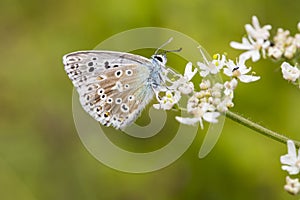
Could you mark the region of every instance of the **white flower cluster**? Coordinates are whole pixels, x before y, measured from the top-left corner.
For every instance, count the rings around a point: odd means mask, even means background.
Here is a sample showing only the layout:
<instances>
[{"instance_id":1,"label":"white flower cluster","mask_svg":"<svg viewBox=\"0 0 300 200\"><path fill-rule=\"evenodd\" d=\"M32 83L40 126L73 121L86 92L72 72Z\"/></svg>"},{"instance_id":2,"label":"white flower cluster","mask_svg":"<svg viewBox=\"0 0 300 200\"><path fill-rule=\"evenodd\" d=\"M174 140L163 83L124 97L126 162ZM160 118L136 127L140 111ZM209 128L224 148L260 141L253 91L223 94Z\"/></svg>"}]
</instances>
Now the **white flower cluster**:
<instances>
[{"instance_id":1,"label":"white flower cluster","mask_svg":"<svg viewBox=\"0 0 300 200\"><path fill-rule=\"evenodd\" d=\"M293 60L295 63L295 67L284 61L281 66L283 78L294 83L298 80L298 84L300 87L300 81L299 79L300 75L300 71L297 67L297 62L296 58L298 57L300 50L300 21L297 25L299 33L297 33L293 36L290 35L290 31L278 28L277 33L271 41L270 36L271 25L266 25L261 27L257 17L253 15L252 20L252 25L248 24L245 27L247 33L247 37L242 37L242 43L235 42L231 42L230 46L236 49L247 50L240 55L240 59L242 58L247 60L251 58L253 62L258 61L261 57L265 58L267 57L276 60Z\"/></svg>"},{"instance_id":2,"label":"white flower cluster","mask_svg":"<svg viewBox=\"0 0 300 200\"><path fill-rule=\"evenodd\" d=\"M271 25L266 25L262 27L261 27L258 20L256 16L252 16L252 22L253 26L249 24L246 24L245 27L248 37L246 38L245 36L242 40L242 43L234 42L230 43L231 47L238 49L244 50L248 50L239 56L244 58L247 59L251 58L253 62L254 62L258 61L261 57L261 53L264 57L265 56L266 50L271 46L271 42L269 40L270 35L269 31L272 29Z\"/></svg>"},{"instance_id":3,"label":"white flower cluster","mask_svg":"<svg viewBox=\"0 0 300 200\"><path fill-rule=\"evenodd\" d=\"M281 163L283 164L282 169L288 172L290 176L291 175L295 175L299 174L300 170L300 148L298 151L298 156L297 154L295 145L293 141L292 140L288 140L287 143L288 150L288 154L281 156L280 159ZM293 179L288 176L286 178L286 184L284 187L285 190L291 194L295 195L300 193L300 185L299 180L298 178L294 179Z\"/></svg>"},{"instance_id":4,"label":"white flower cluster","mask_svg":"<svg viewBox=\"0 0 300 200\"><path fill-rule=\"evenodd\" d=\"M287 58L288 59L292 59L295 55L297 51L300 47L300 33L295 34L295 36L291 36L289 30L285 30L281 28L278 28L277 32L278 33L274 36L272 45L268 48L268 56L273 58L277 60L282 58L283 57Z\"/></svg>"},{"instance_id":5,"label":"white flower cluster","mask_svg":"<svg viewBox=\"0 0 300 200\"><path fill-rule=\"evenodd\" d=\"M166 72L165 80L171 83L171 85L156 92L156 96L159 103L152 106L157 109L170 110L178 103L182 95L190 95L185 109L190 116L191 117L176 117L177 121L184 124L191 125L200 124L201 128L203 128L203 121L214 123L218 122L217 118L219 117L221 113L225 113L230 108L234 106L233 102L234 90L237 86L239 81L246 83L257 81L261 77L247 74L251 71L251 67L246 67L244 58L237 59L236 62L226 58L226 56L217 54L213 56L213 60L209 62L206 58L200 49L205 62L197 62L198 68L192 70L192 63L189 62L186 66L184 75L176 74L172 71L172 75L178 77L175 81L167 77L167 75L170 71ZM231 79L223 84L210 80L211 77L220 72L222 72ZM199 85L200 90L196 91L192 82L189 81L197 74L198 70L198 74L202 77L202 81Z\"/></svg>"},{"instance_id":6,"label":"white flower cluster","mask_svg":"<svg viewBox=\"0 0 300 200\"><path fill-rule=\"evenodd\" d=\"M192 70L192 63L189 62L186 66L184 75L181 75L171 70L166 70L164 79L171 85L161 88L156 91L156 97L159 104L154 104L154 108L158 109L169 110L173 108L180 100L182 95L189 95L189 99L185 109L192 117L175 117L179 122L190 125L200 123L201 128L203 128L203 120L208 122L215 123L219 115L225 112L233 106L234 89L237 87L238 81L245 83L249 83L259 80L260 76L255 76L251 68L246 66L246 61L250 59L254 62L258 61L261 57L265 58L268 57L276 60L283 59L291 59L298 56L300 45L300 33L298 33L294 36L290 36L290 32L279 28L275 37L274 35L273 42L270 38L271 25L267 25L261 26L256 16L252 16L252 24L246 24L245 29L247 33L247 37L242 37L242 43L234 42L230 43L231 47L238 49L247 50L234 61L226 58L226 56L217 54L213 56L213 60L209 62L200 49L204 62L197 62L198 68ZM300 71L297 66L293 66L287 62L283 62L281 66L283 78L295 84L297 80L300 87ZM231 79L223 84L211 81L208 77L213 76L221 72ZM196 91L191 80L197 73L203 78L199 86L200 90ZM300 22L297 27L300 32ZM173 77L171 78L167 77L170 73Z\"/></svg>"},{"instance_id":7,"label":"white flower cluster","mask_svg":"<svg viewBox=\"0 0 300 200\"><path fill-rule=\"evenodd\" d=\"M176 119L180 122L184 124L193 125L199 122L202 129L203 127L203 120L208 122L215 123L218 121L217 118L220 114L218 111L218 109L225 111L227 110L227 105L233 106L232 99L231 97L222 99L223 93L222 95L223 88L224 90L224 85L217 83L212 86L211 82L208 80L203 80L200 85L200 91L194 92L193 94L189 99L187 105L187 112L193 116L184 118L176 116Z\"/></svg>"},{"instance_id":8,"label":"white flower cluster","mask_svg":"<svg viewBox=\"0 0 300 200\"><path fill-rule=\"evenodd\" d=\"M171 110L178 103L182 95L188 95L189 98L187 102L186 108L179 108L187 111L190 117L176 117L178 122L189 125L194 125L199 123L201 128L203 128L203 121L214 123L218 122L218 117L223 113L233 106L234 91L238 84L238 81L245 83L249 83L259 80L260 76L255 76L251 68L246 66L246 61L250 59L254 62L258 61L261 57L276 60L282 60L281 69L283 78L291 82L300 86L300 71L297 63L300 56L300 21L298 24L298 33L293 36L291 36L289 31L279 28L276 34L271 41L270 36L271 25L260 26L257 16L252 16L252 25L246 23L245 28L247 33L247 37L242 38L242 43L234 42L230 43L231 47L238 49L245 50L235 61L227 59L225 55L214 54L212 61L208 61L201 49L200 51L205 62L197 62L197 68L192 71L192 63L189 62L186 66L184 75L181 75L171 70L167 70L163 78L171 85L159 89L155 94L159 103L153 106L157 109ZM288 154L281 156L282 169L286 171L291 175L295 175L300 173L300 148L297 154L295 145L293 141L287 140ZM294 179L287 175L284 189L293 195L300 194L300 183L298 178ZM224 83L216 82L214 77L221 72L230 79ZM190 81L197 74L203 79L199 85L199 90L195 90L194 84ZM289 63L284 60L289 60L294 62L294 66ZM173 78L168 78L168 74L172 74Z\"/></svg>"},{"instance_id":9,"label":"white flower cluster","mask_svg":"<svg viewBox=\"0 0 300 200\"><path fill-rule=\"evenodd\" d=\"M270 40L270 30L272 29L271 25L267 25L261 26L256 16L252 16L252 25L249 24L245 25L247 36L242 38L242 43L235 42L231 42L230 46L236 49L245 50L239 57L239 65L241 66L246 60L251 59L254 63L262 58L269 58L276 61L281 61L281 71L284 79L298 85L300 89L300 71L298 67L300 48L300 21L297 27L299 32L292 36L289 31L278 27L277 34ZM300 149L297 156L295 144L290 139L287 143L288 147L288 154L281 157L282 169L287 171L291 175L299 174L300 170ZM298 179L293 179L288 176L286 178L286 184L283 188L290 193L295 195L300 193L300 184ZM227 63L228 72L224 70L224 73L228 75L234 73L235 66L229 67L231 65ZM239 78L239 80L245 82L245 80L254 80L244 75ZM294 65L293 65L286 61L294 62ZM242 71L247 73L247 68Z\"/></svg>"}]
</instances>

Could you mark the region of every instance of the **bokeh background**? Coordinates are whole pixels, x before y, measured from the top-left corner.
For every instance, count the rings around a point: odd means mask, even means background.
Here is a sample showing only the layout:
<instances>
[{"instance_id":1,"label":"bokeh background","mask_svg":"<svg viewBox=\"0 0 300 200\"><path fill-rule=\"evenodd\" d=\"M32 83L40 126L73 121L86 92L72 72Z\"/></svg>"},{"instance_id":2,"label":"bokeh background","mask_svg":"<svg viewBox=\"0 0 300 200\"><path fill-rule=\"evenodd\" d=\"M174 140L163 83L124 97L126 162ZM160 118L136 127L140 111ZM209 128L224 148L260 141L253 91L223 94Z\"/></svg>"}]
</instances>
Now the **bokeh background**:
<instances>
[{"instance_id":1,"label":"bokeh background","mask_svg":"<svg viewBox=\"0 0 300 200\"><path fill-rule=\"evenodd\" d=\"M229 41L240 41L244 32L244 24L250 23L252 14L258 16L262 24L273 24L273 34L276 28L283 27L296 33L296 25L300 20L299 14L300 6L299 1L287 0L255 0L237 1L231 0L215 1L199 0L171 1L147 0L143 1L101 0L72 1L68 0L53 1L21 0L0 0L0 56L1 60L0 83L0 199L15 200L19 199L26 200L73 200L126 199L130 200L151 199L165 200L184 199L222 200L227 199L270 199L275 200L294 199L283 190L286 173L280 169L279 157L286 153L286 146L260 135L253 131L227 119L221 136L216 146L210 154L203 159L198 159L197 155L205 133L201 131L192 145L182 157L170 166L158 171L146 174L127 174L113 170L105 166L92 157L82 144L74 126L71 103L72 86L65 73L61 61L64 54L72 51L84 49L93 49L98 43L115 34L132 28L154 26L177 30L197 40L209 53L226 52L233 60L240 52L229 47ZM266 60L254 64L256 73L263 77L256 83L239 85L236 94L234 111L238 112L273 130L281 132L292 138L300 140L299 131L300 94L299 90L282 79L278 63Z\"/></svg>"}]
</instances>

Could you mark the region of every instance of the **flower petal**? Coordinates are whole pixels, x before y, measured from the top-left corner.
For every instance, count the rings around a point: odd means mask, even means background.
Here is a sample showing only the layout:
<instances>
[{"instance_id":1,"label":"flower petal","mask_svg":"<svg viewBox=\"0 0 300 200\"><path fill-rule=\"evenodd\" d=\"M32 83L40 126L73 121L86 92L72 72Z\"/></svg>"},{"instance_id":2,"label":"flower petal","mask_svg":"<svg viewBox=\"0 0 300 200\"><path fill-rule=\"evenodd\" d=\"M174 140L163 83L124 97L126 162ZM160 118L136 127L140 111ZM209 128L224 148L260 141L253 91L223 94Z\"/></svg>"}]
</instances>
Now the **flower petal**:
<instances>
[{"instance_id":1,"label":"flower petal","mask_svg":"<svg viewBox=\"0 0 300 200\"><path fill-rule=\"evenodd\" d=\"M209 73L208 69L207 71L200 71L200 76L202 77L206 77Z\"/></svg>"},{"instance_id":2,"label":"flower petal","mask_svg":"<svg viewBox=\"0 0 300 200\"><path fill-rule=\"evenodd\" d=\"M221 115L220 114L219 112L207 112L203 115L203 119L208 122L215 123L217 123L218 122L217 117Z\"/></svg>"},{"instance_id":3,"label":"flower petal","mask_svg":"<svg viewBox=\"0 0 300 200\"><path fill-rule=\"evenodd\" d=\"M206 64L199 62L197 62L197 64L201 70L207 70L207 68L208 68Z\"/></svg>"},{"instance_id":4,"label":"flower petal","mask_svg":"<svg viewBox=\"0 0 300 200\"><path fill-rule=\"evenodd\" d=\"M291 175L295 175L299 173L299 168L294 166L284 166L280 167L283 168L281 169L286 171Z\"/></svg>"},{"instance_id":5,"label":"flower petal","mask_svg":"<svg viewBox=\"0 0 300 200\"><path fill-rule=\"evenodd\" d=\"M185 69L184 76L185 78L186 76L187 81L190 81L194 76L197 72L197 68L194 69L194 71L192 71L192 63L190 62L188 62Z\"/></svg>"},{"instance_id":6,"label":"flower petal","mask_svg":"<svg viewBox=\"0 0 300 200\"><path fill-rule=\"evenodd\" d=\"M244 59L247 60L251 58L253 62L255 62L259 60L261 56L260 55L259 51L254 49L255 50L250 50L245 52L240 55L240 59Z\"/></svg>"},{"instance_id":7,"label":"flower petal","mask_svg":"<svg viewBox=\"0 0 300 200\"><path fill-rule=\"evenodd\" d=\"M232 70L228 68L225 68L224 67L223 72L225 75L230 77L233 76Z\"/></svg>"},{"instance_id":8,"label":"flower petal","mask_svg":"<svg viewBox=\"0 0 300 200\"><path fill-rule=\"evenodd\" d=\"M254 28L256 29L260 29L260 25L257 17L256 16L252 16L252 23Z\"/></svg>"},{"instance_id":9,"label":"flower petal","mask_svg":"<svg viewBox=\"0 0 300 200\"><path fill-rule=\"evenodd\" d=\"M280 157L280 161L282 164L289 165L294 165L296 161L296 158L288 154L284 155Z\"/></svg>"},{"instance_id":10,"label":"flower petal","mask_svg":"<svg viewBox=\"0 0 300 200\"><path fill-rule=\"evenodd\" d=\"M296 148L294 142L292 140L288 140L287 143L288 151L288 155L289 155L295 158L297 157L296 152Z\"/></svg>"},{"instance_id":11,"label":"flower petal","mask_svg":"<svg viewBox=\"0 0 300 200\"><path fill-rule=\"evenodd\" d=\"M256 81L260 79L260 77L259 76L245 75L240 75L242 76L238 76L238 79L242 82L247 83Z\"/></svg>"},{"instance_id":12,"label":"flower petal","mask_svg":"<svg viewBox=\"0 0 300 200\"><path fill-rule=\"evenodd\" d=\"M185 118L177 116L175 117L177 121L183 124L190 125L195 125L198 121L199 123L199 118Z\"/></svg>"},{"instance_id":13,"label":"flower petal","mask_svg":"<svg viewBox=\"0 0 300 200\"><path fill-rule=\"evenodd\" d=\"M230 42L230 46L233 48L243 50L249 50L254 48L252 46L246 38L243 38L242 41L242 43L239 43L234 41Z\"/></svg>"}]
</instances>

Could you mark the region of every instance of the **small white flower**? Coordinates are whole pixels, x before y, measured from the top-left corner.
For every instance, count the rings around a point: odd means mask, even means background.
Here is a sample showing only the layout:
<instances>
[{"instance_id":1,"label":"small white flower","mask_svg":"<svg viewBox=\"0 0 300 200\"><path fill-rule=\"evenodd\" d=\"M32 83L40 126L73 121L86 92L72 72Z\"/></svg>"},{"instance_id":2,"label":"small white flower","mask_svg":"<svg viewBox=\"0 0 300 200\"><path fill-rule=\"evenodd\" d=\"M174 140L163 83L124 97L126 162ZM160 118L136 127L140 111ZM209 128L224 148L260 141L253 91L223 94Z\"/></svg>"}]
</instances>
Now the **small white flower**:
<instances>
[{"instance_id":1,"label":"small white flower","mask_svg":"<svg viewBox=\"0 0 300 200\"><path fill-rule=\"evenodd\" d=\"M282 48L277 47L279 46L272 46L274 47L269 47L268 50L268 55L269 57L273 57L275 59L280 59L282 56L284 52L284 49Z\"/></svg>"},{"instance_id":2,"label":"small white flower","mask_svg":"<svg viewBox=\"0 0 300 200\"><path fill-rule=\"evenodd\" d=\"M211 87L211 84L209 80L208 79L204 80L206 79L202 79L202 81L199 86L201 90L205 90Z\"/></svg>"},{"instance_id":3,"label":"small white flower","mask_svg":"<svg viewBox=\"0 0 300 200\"><path fill-rule=\"evenodd\" d=\"M176 115L176 120L181 123L184 124L190 125L194 125L199 122L200 124L201 129L203 129L203 119L208 122L215 123L219 122L218 121L217 119L220 115L220 113L218 112L204 112L206 113L202 113L202 115L197 117L189 118L185 118L177 116Z\"/></svg>"},{"instance_id":4,"label":"small white flower","mask_svg":"<svg viewBox=\"0 0 300 200\"><path fill-rule=\"evenodd\" d=\"M231 96L233 98L234 89L237 87L238 82L234 77L231 81L227 81L224 83L225 91L224 89L224 94L227 96Z\"/></svg>"},{"instance_id":5,"label":"small white flower","mask_svg":"<svg viewBox=\"0 0 300 200\"><path fill-rule=\"evenodd\" d=\"M247 83L256 81L260 79L260 77L259 76L247 75L246 74L251 71L251 67L247 68L245 64L245 58L241 56L236 65L232 60L229 60L227 64L227 68L224 68L224 74L230 77L234 77L238 78L241 82Z\"/></svg>"},{"instance_id":6,"label":"small white flower","mask_svg":"<svg viewBox=\"0 0 300 200\"><path fill-rule=\"evenodd\" d=\"M251 58L253 62L254 62L258 61L261 57L261 52L263 57L265 57L265 52L268 48L270 46L270 42L268 39L270 35L269 29L273 28L269 25L266 25L262 27L260 25L258 20L256 16L252 16L252 24L254 25L246 24L245 27L246 31L248 35L248 38L242 38L242 43L234 42L230 42L230 46L236 49L244 50L248 50L247 51L241 54L240 57L244 57L247 59Z\"/></svg>"},{"instance_id":7,"label":"small white flower","mask_svg":"<svg viewBox=\"0 0 300 200\"><path fill-rule=\"evenodd\" d=\"M179 87L178 85L178 91L182 92L181 93L186 95L192 93L194 90L194 84L191 82L186 82L182 83Z\"/></svg>"},{"instance_id":8,"label":"small white flower","mask_svg":"<svg viewBox=\"0 0 300 200\"><path fill-rule=\"evenodd\" d=\"M194 90L194 84L191 82L190 81L195 75L197 72L197 67L193 72L192 67L192 63L191 62L187 63L184 74L185 75L178 80L173 84L177 84L178 90L179 91L183 94L189 94L193 92Z\"/></svg>"},{"instance_id":9,"label":"small white flower","mask_svg":"<svg viewBox=\"0 0 300 200\"><path fill-rule=\"evenodd\" d=\"M224 55L221 56L220 54L217 54L213 55L213 58L212 63L216 66L218 70L220 70L226 65L227 59L226 61L226 56Z\"/></svg>"},{"instance_id":10,"label":"small white flower","mask_svg":"<svg viewBox=\"0 0 300 200\"><path fill-rule=\"evenodd\" d=\"M289 174L292 175L298 174L300 170L300 162L299 151L298 149L298 154L297 156L296 149L294 142L292 140L288 140L287 143L288 150L288 154L284 155L280 157L280 162L283 164L282 169L283 170L288 171Z\"/></svg>"},{"instance_id":11,"label":"small white flower","mask_svg":"<svg viewBox=\"0 0 300 200\"><path fill-rule=\"evenodd\" d=\"M217 74L220 70L222 67L219 63L208 61L208 60L205 53L202 50L200 46L199 47L200 53L202 54L203 62L197 62L197 64L199 68L200 72L200 76L205 77L210 74Z\"/></svg>"},{"instance_id":12,"label":"small white flower","mask_svg":"<svg viewBox=\"0 0 300 200\"><path fill-rule=\"evenodd\" d=\"M283 62L281 66L283 77L284 79L294 82L299 78L300 74L300 70L296 67L291 66L289 63L285 62Z\"/></svg>"},{"instance_id":13,"label":"small white flower","mask_svg":"<svg viewBox=\"0 0 300 200\"><path fill-rule=\"evenodd\" d=\"M276 46L284 46L286 43L288 36L289 38L290 32L287 30L285 30L281 28L278 28L277 31L276 35L274 37L274 41Z\"/></svg>"},{"instance_id":14,"label":"small white flower","mask_svg":"<svg viewBox=\"0 0 300 200\"><path fill-rule=\"evenodd\" d=\"M299 180L298 178L294 179L291 179L288 175L286 178L286 185L284 187L285 190L291 194L294 195L298 194L300 190L300 185Z\"/></svg>"},{"instance_id":15,"label":"small white flower","mask_svg":"<svg viewBox=\"0 0 300 200\"><path fill-rule=\"evenodd\" d=\"M271 25L264 25L262 28L260 25L257 17L255 16L252 17L252 22L253 26L249 24L246 24L245 27L247 33L253 38L257 40L257 39L261 39L265 40L269 38L270 34L269 30L271 30Z\"/></svg>"},{"instance_id":16,"label":"small white flower","mask_svg":"<svg viewBox=\"0 0 300 200\"><path fill-rule=\"evenodd\" d=\"M159 97L159 92L156 92L156 97L159 103L160 104L153 104L153 106L155 109L159 109L168 110L172 109L175 104L180 100L181 96L179 91L171 91L169 90L165 92L165 96L161 97ZM174 92L174 96L173 94Z\"/></svg>"},{"instance_id":17,"label":"small white flower","mask_svg":"<svg viewBox=\"0 0 300 200\"><path fill-rule=\"evenodd\" d=\"M273 57L276 59L277 59L281 58L282 54L285 58L292 59L295 55L297 51L297 47L298 49L300 46L300 34L296 34L295 37L290 36L290 32L281 28L278 28L276 36L274 36L274 45L268 49L268 55Z\"/></svg>"},{"instance_id":18,"label":"small white flower","mask_svg":"<svg viewBox=\"0 0 300 200\"><path fill-rule=\"evenodd\" d=\"M300 33L300 22L298 22L297 27L297 28Z\"/></svg>"},{"instance_id":19,"label":"small white flower","mask_svg":"<svg viewBox=\"0 0 300 200\"><path fill-rule=\"evenodd\" d=\"M241 54L240 57L244 57L246 60L250 58L251 58L253 62L254 62L258 61L261 57L260 52L261 49L262 51L262 55L265 56L265 51L270 45L270 41L261 39L259 39L256 41L255 41L250 37L248 37L248 39L244 37L243 39L242 37L242 43L234 42L230 42L230 46L233 48L243 50L247 50L247 51Z\"/></svg>"},{"instance_id":20,"label":"small white flower","mask_svg":"<svg viewBox=\"0 0 300 200\"><path fill-rule=\"evenodd\" d=\"M193 125L199 122L202 129L203 129L203 120L208 121L206 122L216 123L217 121L217 117L221 114L217 112L216 111L216 107L210 103L208 103L209 99L212 98L210 92L208 90L210 90L210 89L207 90L207 91L203 90L199 92L194 93L194 95L190 97L187 103L187 112L193 116L185 118L181 117L176 117L176 118L179 122L184 124Z\"/></svg>"},{"instance_id":21,"label":"small white flower","mask_svg":"<svg viewBox=\"0 0 300 200\"><path fill-rule=\"evenodd\" d=\"M292 45L287 46L285 50L284 55L286 58L291 59L293 58L297 50L297 48L295 44L290 44Z\"/></svg>"},{"instance_id":22,"label":"small white flower","mask_svg":"<svg viewBox=\"0 0 300 200\"><path fill-rule=\"evenodd\" d=\"M209 62L207 66L206 64L199 62L197 62L198 67L199 65L200 72L200 76L205 77L210 74L217 74L219 72L219 68L214 64L211 62Z\"/></svg>"},{"instance_id":23,"label":"small white flower","mask_svg":"<svg viewBox=\"0 0 300 200\"><path fill-rule=\"evenodd\" d=\"M234 105L234 103L232 101L232 97L230 96L225 96L225 97L222 102L220 102L217 106L217 110L224 113L224 112L228 111L228 108L232 108Z\"/></svg>"},{"instance_id":24,"label":"small white flower","mask_svg":"<svg viewBox=\"0 0 300 200\"><path fill-rule=\"evenodd\" d=\"M212 86L213 91L214 90L218 90L218 91L223 89L224 88L223 84L222 84L218 82L216 83Z\"/></svg>"},{"instance_id":25,"label":"small white flower","mask_svg":"<svg viewBox=\"0 0 300 200\"><path fill-rule=\"evenodd\" d=\"M208 99L209 103L212 103L213 105L213 102L220 102L220 98L221 99L223 95L223 91L224 87L223 84L217 82L217 83L214 84L210 90L209 89L210 94Z\"/></svg>"},{"instance_id":26,"label":"small white flower","mask_svg":"<svg viewBox=\"0 0 300 200\"><path fill-rule=\"evenodd\" d=\"M201 97L199 97L199 92L195 92L188 100L187 107L187 112L189 112L194 109L194 108L198 106L199 102L199 101Z\"/></svg>"}]
</instances>

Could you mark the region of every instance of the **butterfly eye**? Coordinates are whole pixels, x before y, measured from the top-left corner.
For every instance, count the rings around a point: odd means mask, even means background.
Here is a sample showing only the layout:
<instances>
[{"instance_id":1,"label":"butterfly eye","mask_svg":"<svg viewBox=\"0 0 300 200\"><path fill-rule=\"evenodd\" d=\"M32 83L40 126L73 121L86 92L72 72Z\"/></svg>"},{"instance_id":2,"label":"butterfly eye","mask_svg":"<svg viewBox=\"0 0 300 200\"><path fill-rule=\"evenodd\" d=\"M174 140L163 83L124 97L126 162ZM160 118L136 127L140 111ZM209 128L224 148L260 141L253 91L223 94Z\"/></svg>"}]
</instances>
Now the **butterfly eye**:
<instances>
[{"instance_id":1,"label":"butterfly eye","mask_svg":"<svg viewBox=\"0 0 300 200\"><path fill-rule=\"evenodd\" d=\"M166 64L167 60L165 55L154 55L152 58L157 61L163 64L163 65Z\"/></svg>"},{"instance_id":2,"label":"butterfly eye","mask_svg":"<svg viewBox=\"0 0 300 200\"><path fill-rule=\"evenodd\" d=\"M163 62L163 58L162 57L157 55L158 56L154 56L154 58L160 62Z\"/></svg>"}]
</instances>

